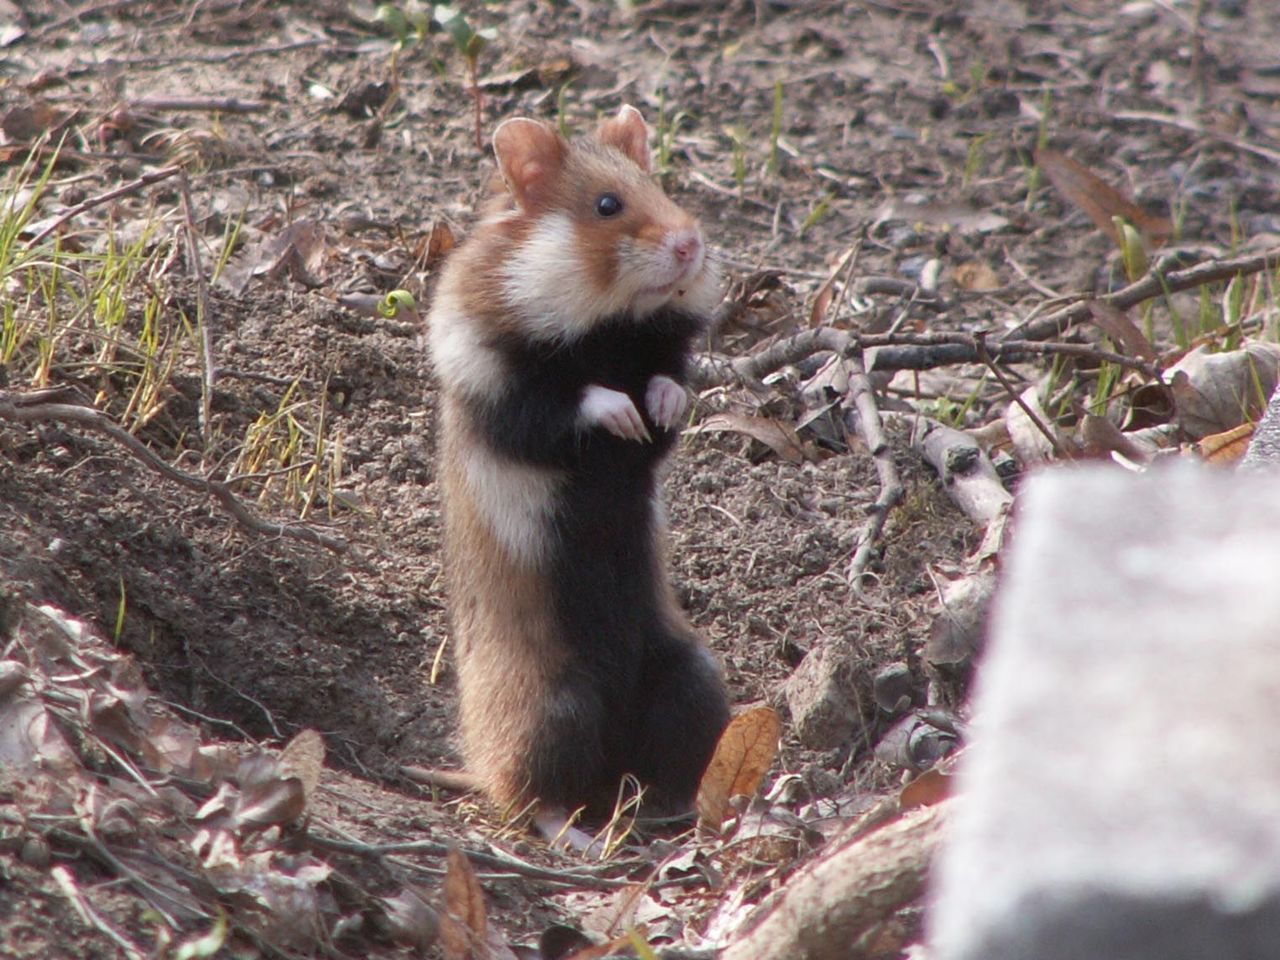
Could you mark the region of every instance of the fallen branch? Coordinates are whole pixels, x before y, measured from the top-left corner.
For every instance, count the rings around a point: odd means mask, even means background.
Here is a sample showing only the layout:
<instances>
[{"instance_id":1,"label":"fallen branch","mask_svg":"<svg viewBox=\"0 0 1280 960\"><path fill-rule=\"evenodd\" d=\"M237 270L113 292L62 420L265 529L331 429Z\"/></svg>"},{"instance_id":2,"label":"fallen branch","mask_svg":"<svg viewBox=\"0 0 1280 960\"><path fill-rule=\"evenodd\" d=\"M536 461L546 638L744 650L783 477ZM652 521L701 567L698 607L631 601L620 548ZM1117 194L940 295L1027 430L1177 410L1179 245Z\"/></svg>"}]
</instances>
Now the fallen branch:
<instances>
[{"instance_id":1,"label":"fallen branch","mask_svg":"<svg viewBox=\"0 0 1280 960\"><path fill-rule=\"evenodd\" d=\"M914 809L866 836L850 835L835 840L819 857L791 877L778 893L763 903L751 917L743 934L723 951L720 960L835 960L866 955L867 943L897 911L922 897L930 863L940 842L947 819L948 801L938 805Z\"/></svg>"},{"instance_id":2,"label":"fallen branch","mask_svg":"<svg viewBox=\"0 0 1280 960\"><path fill-rule=\"evenodd\" d=\"M1086 298L1031 322L1025 322L1009 333L1003 343L1016 336L1026 340L1043 340L1062 335L1071 325L1091 319L1091 299L1122 310L1156 297L1230 279L1238 275L1248 275L1280 267L1280 249L1273 249L1259 254L1218 261L1209 261L1184 269L1165 273L1162 264L1158 264L1141 279L1118 291L1093 298Z\"/></svg>"},{"instance_id":3,"label":"fallen branch","mask_svg":"<svg viewBox=\"0 0 1280 960\"><path fill-rule=\"evenodd\" d=\"M936 471L948 495L966 516L976 524L984 527L1008 513L1014 498L1004 486L990 459L971 435L926 417L910 417L915 422L911 445Z\"/></svg>"},{"instance_id":4,"label":"fallen branch","mask_svg":"<svg viewBox=\"0 0 1280 960\"><path fill-rule=\"evenodd\" d=\"M74 424L106 435L120 444L151 469L179 485L211 497L245 529L264 535L291 538L318 545L336 552L344 552L348 547L346 541L304 525L286 525L269 522L257 516L223 483L177 469L158 456L131 434L95 408L62 403L35 401L9 391L0 391L0 419L25 423L52 421Z\"/></svg>"},{"instance_id":5,"label":"fallen branch","mask_svg":"<svg viewBox=\"0 0 1280 960\"><path fill-rule=\"evenodd\" d=\"M1206 127L1199 123L1168 114L1148 111L1117 111L1110 116L1112 121L1147 122L1171 126L1204 138L1210 139L1265 159L1274 164L1280 163L1280 151L1273 150Z\"/></svg>"},{"instance_id":6,"label":"fallen branch","mask_svg":"<svg viewBox=\"0 0 1280 960\"><path fill-rule=\"evenodd\" d=\"M846 400L851 400L857 414L858 432L866 444L875 465L880 486L880 494L868 510L868 519L856 537L856 547L846 572L846 581L855 591L860 589L862 576L870 562L872 550L882 531L890 510L901 500L904 488L898 473L891 449L884 435L882 422L872 386L865 370L861 354L854 354L848 358L849 386Z\"/></svg>"},{"instance_id":7,"label":"fallen branch","mask_svg":"<svg viewBox=\"0 0 1280 960\"><path fill-rule=\"evenodd\" d=\"M740 382L754 389L764 390L762 379L782 367L799 362L817 353L832 352L847 355L854 351L876 349L869 368L873 372L930 369L962 363L984 363L982 345L990 359L1007 363L1023 361L1033 357L1064 355L1135 370L1152 379L1160 379L1161 370L1157 363L1080 343L1044 342L1028 339L990 341L979 335L963 333L908 333L862 334L822 326L788 337L745 357L731 358L713 354L698 357L695 378L700 388Z\"/></svg>"},{"instance_id":8,"label":"fallen branch","mask_svg":"<svg viewBox=\"0 0 1280 960\"><path fill-rule=\"evenodd\" d=\"M1112 364L1139 372L1152 379L1160 379L1162 371L1157 363L1081 343L1046 342L1065 333L1072 325L1092 319L1092 302L1101 302L1122 311L1159 296L1280 267L1280 248L1255 255L1202 263L1186 269L1164 272L1160 264L1139 281L1111 294L1085 298L1019 326L997 341L981 335L955 332L864 334L823 326L778 341L753 354L732 359L712 354L699 357L694 378L702 388L739 381L755 389L763 389L762 378L786 365L797 363L816 353L827 351L848 355L855 350L877 349L868 369L872 372L931 369L965 362L985 362L981 346L993 361L1011 363L1037 356L1063 355Z\"/></svg>"}]
</instances>

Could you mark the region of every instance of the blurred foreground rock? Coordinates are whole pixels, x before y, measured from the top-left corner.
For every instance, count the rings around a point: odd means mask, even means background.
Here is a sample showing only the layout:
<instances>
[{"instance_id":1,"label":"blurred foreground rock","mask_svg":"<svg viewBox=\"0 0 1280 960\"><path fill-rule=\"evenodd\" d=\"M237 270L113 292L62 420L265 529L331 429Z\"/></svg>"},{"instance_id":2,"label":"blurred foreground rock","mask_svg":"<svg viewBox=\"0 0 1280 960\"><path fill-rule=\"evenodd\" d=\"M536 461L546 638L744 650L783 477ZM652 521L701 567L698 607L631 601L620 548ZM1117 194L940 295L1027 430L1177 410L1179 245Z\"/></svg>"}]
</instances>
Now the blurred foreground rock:
<instances>
[{"instance_id":1,"label":"blurred foreground rock","mask_svg":"<svg viewBox=\"0 0 1280 960\"><path fill-rule=\"evenodd\" d=\"M962 768L955 820L935 872L930 960L1190 960L1280 957L1280 754L1272 738L1280 724L1280 480L1266 472L1236 474L1180 464L1135 477L1108 467L1050 471L1029 481L986 660L978 674L973 742Z\"/></svg>"}]
</instances>

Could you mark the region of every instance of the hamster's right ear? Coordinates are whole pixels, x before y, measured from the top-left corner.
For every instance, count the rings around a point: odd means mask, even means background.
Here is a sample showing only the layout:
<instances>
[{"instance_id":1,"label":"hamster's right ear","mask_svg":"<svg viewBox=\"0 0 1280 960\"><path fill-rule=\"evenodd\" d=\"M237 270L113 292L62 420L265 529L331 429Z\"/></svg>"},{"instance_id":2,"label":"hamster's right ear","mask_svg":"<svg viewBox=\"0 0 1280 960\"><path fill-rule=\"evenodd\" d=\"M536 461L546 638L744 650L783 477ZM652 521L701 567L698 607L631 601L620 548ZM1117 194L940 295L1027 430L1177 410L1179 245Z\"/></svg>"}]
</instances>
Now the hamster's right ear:
<instances>
[{"instance_id":1,"label":"hamster's right ear","mask_svg":"<svg viewBox=\"0 0 1280 960\"><path fill-rule=\"evenodd\" d=\"M521 210L535 211L546 202L553 182L563 163L567 145L557 132L545 124L526 118L513 118L502 122L494 132L493 144L500 171L509 190Z\"/></svg>"}]
</instances>

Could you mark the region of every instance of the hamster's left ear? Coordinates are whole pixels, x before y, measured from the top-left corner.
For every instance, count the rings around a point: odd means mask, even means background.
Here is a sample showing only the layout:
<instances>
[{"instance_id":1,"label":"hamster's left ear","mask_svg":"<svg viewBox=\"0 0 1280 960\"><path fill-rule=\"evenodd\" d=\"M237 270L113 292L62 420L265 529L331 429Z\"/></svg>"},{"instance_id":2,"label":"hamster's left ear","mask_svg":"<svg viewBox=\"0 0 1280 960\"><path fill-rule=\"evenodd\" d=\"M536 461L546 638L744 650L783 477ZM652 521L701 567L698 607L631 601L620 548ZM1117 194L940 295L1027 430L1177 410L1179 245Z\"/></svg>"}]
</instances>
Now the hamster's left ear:
<instances>
[{"instance_id":1,"label":"hamster's left ear","mask_svg":"<svg viewBox=\"0 0 1280 960\"><path fill-rule=\"evenodd\" d=\"M624 104L615 117L603 122L597 132L597 139L604 144L618 149L647 174L650 170L651 159L648 141L648 128L640 112L630 104Z\"/></svg>"}]
</instances>

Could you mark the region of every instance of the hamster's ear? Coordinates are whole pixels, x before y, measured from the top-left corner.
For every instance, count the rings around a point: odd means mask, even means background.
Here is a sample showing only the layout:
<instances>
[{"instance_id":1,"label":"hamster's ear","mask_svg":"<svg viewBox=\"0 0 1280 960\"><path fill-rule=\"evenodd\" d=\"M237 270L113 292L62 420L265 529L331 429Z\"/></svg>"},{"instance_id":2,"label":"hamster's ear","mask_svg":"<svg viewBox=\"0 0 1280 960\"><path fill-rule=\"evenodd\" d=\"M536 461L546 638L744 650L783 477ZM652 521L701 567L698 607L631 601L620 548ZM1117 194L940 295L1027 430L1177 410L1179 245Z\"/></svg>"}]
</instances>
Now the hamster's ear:
<instances>
[{"instance_id":1,"label":"hamster's ear","mask_svg":"<svg viewBox=\"0 0 1280 960\"><path fill-rule=\"evenodd\" d=\"M563 164L567 145L558 133L543 123L525 118L513 118L502 122L494 132L493 144L500 171L509 191L521 209L531 213L547 202L553 183Z\"/></svg>"},{"instance_id":2,"label":"hamster's ear","mask_svg":"<svg viewBox=\"0 0 1280 960\"><path fill-rule=\"evenodd\" d=\"M604 121L597 131L597 138L604 144L616 148L629 158L644 172L649 172L651 160L648 142L649 131L643 117L637 109L625 103L614 118Z\"/></svg>"}]
</instances>

